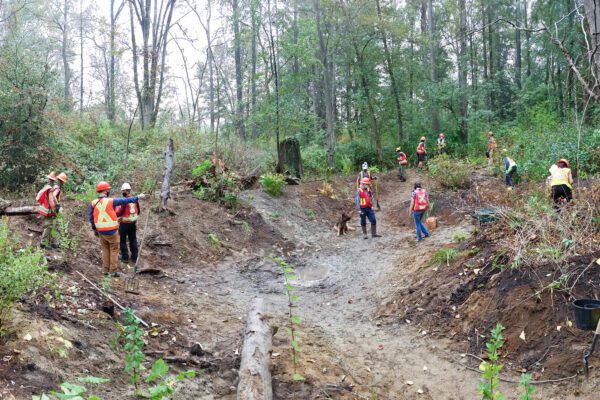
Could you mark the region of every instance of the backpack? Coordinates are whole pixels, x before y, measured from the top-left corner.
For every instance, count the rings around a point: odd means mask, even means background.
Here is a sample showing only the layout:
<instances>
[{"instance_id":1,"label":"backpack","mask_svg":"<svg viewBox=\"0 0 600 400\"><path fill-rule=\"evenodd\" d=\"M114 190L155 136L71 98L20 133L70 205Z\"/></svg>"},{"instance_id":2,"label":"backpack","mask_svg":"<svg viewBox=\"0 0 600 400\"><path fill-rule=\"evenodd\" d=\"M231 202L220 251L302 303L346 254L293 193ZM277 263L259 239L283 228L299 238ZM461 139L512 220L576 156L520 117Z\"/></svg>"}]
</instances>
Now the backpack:
<instances>
[{"instance_id":1,"label":"backpack","mask_svg":"<svg viewBox=\"0 0 600 400\"><path fill-rule=\"evenodd\" d=\"M429 207L429 201L427 193L424 189L414 191L415 195L414 210L417 211L424 211L428 209Z\"/></svg>"}]
</instances>

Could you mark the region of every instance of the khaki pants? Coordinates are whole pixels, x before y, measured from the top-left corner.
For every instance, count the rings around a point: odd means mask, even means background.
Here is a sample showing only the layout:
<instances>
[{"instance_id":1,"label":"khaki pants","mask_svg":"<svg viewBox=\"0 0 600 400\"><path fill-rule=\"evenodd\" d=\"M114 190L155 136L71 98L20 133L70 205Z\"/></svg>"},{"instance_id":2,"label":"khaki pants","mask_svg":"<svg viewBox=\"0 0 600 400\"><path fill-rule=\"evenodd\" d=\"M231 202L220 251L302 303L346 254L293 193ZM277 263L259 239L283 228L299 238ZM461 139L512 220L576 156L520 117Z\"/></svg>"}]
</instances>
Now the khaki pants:
<instances>
[{"instance_id":1,"label":"khaki pants","mask_svg":"<svg viewBox=\"0 0 600 400\"><path fill-rule=\"evenodd\" d=\"M102 252L103 273L114 273L118 271L118 264L119 242L120 244L119 236L117 232L113 234L109 235L105 235L99 234L99 238L101 246Z\"/></svg>"},{"instance_id":2,"label":"khaki pants","mask_svg":"<svg viewBox=\"0 0 600 400\"><path fill-rule=\"evenodd\" d=\"M54 241L54 233L56 217L54 216L47 217L43 217L43 229L42 234L40 240L40 247L49 247Z\"/></svg>"}]
</instances>

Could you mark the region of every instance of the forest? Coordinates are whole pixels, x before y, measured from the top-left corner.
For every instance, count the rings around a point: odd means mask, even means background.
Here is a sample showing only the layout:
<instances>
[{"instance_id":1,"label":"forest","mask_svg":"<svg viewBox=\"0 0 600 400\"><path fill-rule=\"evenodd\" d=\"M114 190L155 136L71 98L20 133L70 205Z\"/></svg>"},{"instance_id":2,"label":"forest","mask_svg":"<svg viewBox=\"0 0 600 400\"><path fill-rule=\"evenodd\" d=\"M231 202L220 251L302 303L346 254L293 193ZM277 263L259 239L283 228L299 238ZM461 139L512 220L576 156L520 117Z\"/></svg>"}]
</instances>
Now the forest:
<instances>
[{"instance_id":1,"label":"forest","mask_svg":"<svg viewBox=\"0 0 600 400\"><path fill-rule=\"evenodd\" d=\"M240 399L593 399L597 390L600 363L589 340L600 335L600 249L600 80L600 4L591 0L0 0L0 335L0 399L127 399L131 398ZM118 272L107 268L109 249L102 230L114 203L115 244L120 242ZM123 227L134 221L129 262ZM140 193L132 209L120 198ZM421 212L418 193L424 188L429 194ZM100 200L115 197L107 212ZM562 198L556 187L569 187ZM44 203L39 196L56 192Z\"/></svg>"}]
</instances>

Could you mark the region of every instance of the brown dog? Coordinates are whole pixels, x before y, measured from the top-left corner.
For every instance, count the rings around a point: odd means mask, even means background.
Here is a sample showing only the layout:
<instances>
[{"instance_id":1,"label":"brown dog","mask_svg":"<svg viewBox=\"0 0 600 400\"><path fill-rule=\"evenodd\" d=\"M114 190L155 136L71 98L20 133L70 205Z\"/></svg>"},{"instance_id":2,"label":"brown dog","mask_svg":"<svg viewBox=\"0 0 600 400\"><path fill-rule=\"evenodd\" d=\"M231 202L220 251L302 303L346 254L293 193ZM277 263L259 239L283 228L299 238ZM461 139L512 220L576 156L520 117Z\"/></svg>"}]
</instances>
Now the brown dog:
<instances>
[{"instance_id":1,"label":"brown dog","mask_svg":"<svg viewBox=\"0 0 600 400\"><path fill-rule=\"evenodd\" d=\"M352 217L353 213L354 212L349 212L351 213L347 214L344 212L343 212L340 218L334 227L337 231L339 237L340 236L348 233L348 231L355 230L355 229L348 226L348 221L350 221Z\"/></svg>"}]
</instances>

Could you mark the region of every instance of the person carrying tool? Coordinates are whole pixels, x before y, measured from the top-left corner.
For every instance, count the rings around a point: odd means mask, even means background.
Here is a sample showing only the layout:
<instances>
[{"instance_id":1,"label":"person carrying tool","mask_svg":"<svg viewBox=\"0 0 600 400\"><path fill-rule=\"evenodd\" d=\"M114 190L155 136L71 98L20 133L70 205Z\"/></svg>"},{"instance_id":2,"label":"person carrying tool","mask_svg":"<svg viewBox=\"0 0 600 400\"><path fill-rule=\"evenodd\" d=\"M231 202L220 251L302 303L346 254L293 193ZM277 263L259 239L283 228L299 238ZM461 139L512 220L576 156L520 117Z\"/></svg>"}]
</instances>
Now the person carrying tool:
<instances>
[{"instance_id":1,"label":"person carrying tool","mask_svg":"<svg viewBox=\"0 0 600 400\"><path fill-rule=\"evenodd\" d=\"M426 190L421 187L421 183L415 182L414 186L414 190L411 194L411 201L409 209L409 216L412 212L414 220L417 234L417 241L420 242L423 240L423 235L425 238L429 237L429 233L426 227L422 222L422 218L429 208L429 199Z\"/></svg>"},{"instance_id":2,"label":"person carrying tool","mask_svg":"<svg viewBox=\"0 0 600 400\"><path fill-rule=\"evenodd\" d=\"M517 171L517 166L516 162L506 155L508 150L504 149L503 148L502 153L506 156L504 157L505 169L505 182L507 186L511 189L515 187L515 185L513 181L513 176Z\"/></svg>"},{"instance_id":3,"label":"person carrying tool","mask_svg":"<svg viewBox=\"0 0 600 400\"><path fill-rule=\"evenodd\" d=\"M364 239L368 239L366 223L366 219L368 218L371 225L371 234L372 238L382 237L377 234L376 225L376 219L375 214L372 208L373 206L373 194L370 189L371 179L366 177L361 179L360 187L358 188L355 200L356 202L356 208L360 215L360 221Z\"/></svg>"},{"instance_id":4,"label":"person carrying tool","mask_svg":"<svg viewBox=\"0 0 600 400\"><path fill-rule=\"evenodd\" d=\"M102 181L96 185L96 190L99 198L91 202L89 209L89 221L94 234L98 236L101 245L103 269L104 274L110 276L119 276L118 267L119 237L118 233L119 227L119 223L115 208L116 207L138 202L139 196L133 196L125 198L109 198L111 186L108 182Z\"/></svg>"},{"instance_id":5,"label":"person carrying tool","mask_svg":"<svg viewBox=\"0 0 600 400\"><path fill-rule=\"evenodd\" d=\"M137 230L136 223L140 214L140 210L139 201L122 206L118 206L115 208L119 223L120 250L122 263L128 263L130 260L135 263L138 256ZM132 189L129 183L125 182L121 187L121 191L123 198L128 198L132 197L131 191ZM129 242L129 250L128 247L128 240ZM129 256L131 252L131 259Z\"/></svg>"},{"instance_id":6,"label":"person carrying tool","mask_svg":"<svg viewBox=\"0 0 600 400\"><path fill-rule=\"evenodd\" d=\"M560 159L556 164L552 165L549 171L551 175L551 179L550 183L552 191L552 196L555 209L559 209L562 205L567 203L572 200L573 179L568 160L564 159Z\"/></svg>"},{"instance_id":7,"label":"person carrying tool","mask_svg":"<svg viewBox=\"0 0 600 400\"><path fill-rule=\"evenodd\" d=\"M40 241L40 247L45 248L51 246L52 231L54 230L55 219L57 214L57 209L58 201L55 195L55 187L52 186L57 182L57 177L54 171L51 171L49 175L47 175L47 184L36 194L36 201L39 203L37 213L43 217L43 229Z\"/></svg>"},{"instance_id":8,"label":"person carrying tool","mask_svg":"<svg viewBox=\"0 0 600 400\"><path fill-rule=\"evenodd\" d=\"M420 141L417 147L416 154L417 152L417 159L418 163L417 166L419 170L422 169L423 165L427 160L425 144L426 139L424 136L420 138Z\"/></svg>"},{"instance_id":9,"label":"person carrying tool","mask_svg":"<svg viewBox=\"0 0 600 400\"><path fill-rule=\"evenodd\" d=\"M398 164L399 162L399 171L398 175L400 179L402 182L406 181L405 174L405 168L408 163L406 154L405 153L401 151L401 147L397 147L396 149Z\"/></svg>"},{"instance_id":10,"label":"person carrying tool","mask_svg":"<svg viewBox=\"0 0 600 400\"><path fill-rule=\"evenodd\" d=\"M447 154L447 150L446 146L445 137L444 133L440 133L438 138L437 141L437 147L438 155L445 154Z\"/></svg>"},{"instance_id":11,"label":"person carrying tool","mask_svg":"<svg viewBox=\"0 0 600 400\"><path fill-rule=\"evenodd\" d=\"M494 133L490 130L488 133L488 144L486 152L486 158L488 161L488 165L490 166L494 164L493 155L495 149L496 149L497 145L494 137Z\"/></svg>"}]
</instances>

